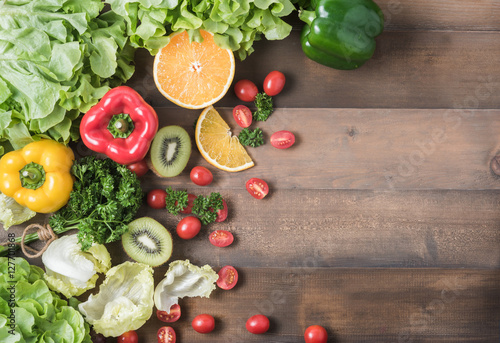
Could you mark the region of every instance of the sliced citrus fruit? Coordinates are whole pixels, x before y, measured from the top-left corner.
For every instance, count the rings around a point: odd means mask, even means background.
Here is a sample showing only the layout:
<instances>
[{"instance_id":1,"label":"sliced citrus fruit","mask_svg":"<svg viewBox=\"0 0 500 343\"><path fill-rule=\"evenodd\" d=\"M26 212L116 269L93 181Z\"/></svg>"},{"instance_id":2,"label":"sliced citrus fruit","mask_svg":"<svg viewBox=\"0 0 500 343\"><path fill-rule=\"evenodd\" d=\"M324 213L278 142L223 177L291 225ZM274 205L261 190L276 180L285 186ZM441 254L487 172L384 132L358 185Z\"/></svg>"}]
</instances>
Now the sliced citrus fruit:
<instances>
[{"instance_id":1,"label":"sliced citrus fruit","mask_svg":"<svg viewBox=\"0 0 500 343\"><path fill-rule=\"evenodd\" d=\"M203 111L198 119L195 132L195 137L196 143L201 154L210 164L220 169L231 172L236 172L244 170L254 166L254 163L236 136L232 136L230 128L213 106L209 106Z\"/></svg>"},{"instance_id":2,"label":"sliced citrus fruit","mask_svg":"<svg viewBox=\"0 0 500 343\"><path fill-rule=\"evenodd\" d=\"M180 106L191 109L201 109L213 104L222 98L227 92L233 80L235 68L234 56L232 50L220 48L216 45L212 34L203 30L199 30L204 42L190 42L187 31L171 34L169 43L156 54L154 62L153 74L155 83L158 89L167 99Z\"/></svg>"}]
</instances>

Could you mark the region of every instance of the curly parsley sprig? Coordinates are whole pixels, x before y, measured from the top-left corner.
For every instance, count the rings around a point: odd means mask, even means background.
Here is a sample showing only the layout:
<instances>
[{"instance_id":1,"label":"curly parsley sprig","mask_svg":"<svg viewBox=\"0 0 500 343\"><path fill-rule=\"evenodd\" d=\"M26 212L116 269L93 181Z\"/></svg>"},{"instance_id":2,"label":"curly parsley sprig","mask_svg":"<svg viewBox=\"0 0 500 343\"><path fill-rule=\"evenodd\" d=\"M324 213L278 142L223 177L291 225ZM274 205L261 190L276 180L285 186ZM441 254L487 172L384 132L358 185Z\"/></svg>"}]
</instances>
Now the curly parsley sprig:
<instances>
[{"instance_id":1,"label":"curly parsley sprig","mask_svg":"<svg viewBox=\"0 0 500 343\"><path fill-rule=\"evenodd\" d=\"M188 195L187 191L175 191L169 186L166 190L167 194L166 199L166 208L169 213L176 215L185 208L188 204Z\"/></svg>"},{"instance_id":2,"label":"curly parsley sprig","mask_svg":"<svg viewBox=\"0 0 500 343\"><path fill-rule=\"evenodd\" d=\"M206 225L213 222L217 219L217 211L224 208L222 197L219 193L212 192L208 197L201 195L195 199L193 204L192 213L196 214L199 218L202 224Z\"/></svg>"},{"instance_id":3,"label":"curly parsley sprig","mask_svg":"<svg viewBox=\"0 0 500 343\"><path fill-rule=\"evenodd\" d=\"M257 94L254 103L257 110L253 114L253 119L256 121L266 121L273 112L274 111L273 106L273 102L272 97L263 92Z\"/></svg>"},{"instance_id":4,"label":"curly parsley sprig","mask_svg":"<svg viewBox=\"0 0 500 343\"><path fill-rule=\"evenodd\" d=\"M257 147L262 145L264 144L263 133L261 129L257 128L253 129L245 128L239 133L238 138L241 144L245 146Z\"/></svg>"}]
</instances>

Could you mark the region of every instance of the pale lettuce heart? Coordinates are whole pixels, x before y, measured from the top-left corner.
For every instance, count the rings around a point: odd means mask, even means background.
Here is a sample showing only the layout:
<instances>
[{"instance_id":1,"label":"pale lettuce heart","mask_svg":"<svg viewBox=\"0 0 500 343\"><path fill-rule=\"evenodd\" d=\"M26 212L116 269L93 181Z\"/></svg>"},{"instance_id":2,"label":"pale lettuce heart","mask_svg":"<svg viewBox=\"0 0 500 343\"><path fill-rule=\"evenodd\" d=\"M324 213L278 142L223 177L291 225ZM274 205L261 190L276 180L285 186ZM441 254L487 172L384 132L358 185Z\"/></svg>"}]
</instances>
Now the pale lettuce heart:
<instances>
[{"instance_id":1,"label":"pale lettuce heart","mask_svg":"<svg viewBox=\"0 0 500 343\"><path fill-rule=\"evenodd\" d=\"M154 293L154 301L157 309L163 311L169 311L171 306L178 303L178 298L189 297L209 297L212 291L216 288L215 283L218 278L217 273L208 265L201 267L191 264L189 260L178 260L170 263L168 271L166 272L165 277L157 286Z\"/></svg>"},{"instance_id":2,"label":"pale lettuce heart","mask_svg":"<svg viewBox=\"0 0 500 343\"><path fill-rule=\"evenodd\" d=\"M13 198L9 197L2 193L0 193L0 223L3 224L4 229L8 230L10 226L17 225L29 220L34 217L36 213L28 208L21 205L16 202Z\"/></svg>"},{"instance_id":3,"label":"pale lettuce heart","mask_svg":"<svg viewBox=\"0 0 500 343\"><path fill-rule=\"evenodd\" d=\"M79 310L85 317L87 322L92 325L95 331L109 337L109 336L116 337L128 331L139 329L151 316L153 312L153 294L154 288L153 269L146 264L127 261L110 269L106 274L106 278L99 288L99 293L95 295L90 295L87 301L79 304Z\"/></svg>"},{"instance_id":4,"label":"pale lettuce heart","mask_svg":"<svg viewBox=\"0 0 500 343\"><path fill-rule=\"evenodd\" d=\"M44 278L51 289L59 292L69 298L73 296L77 296L82 294L87 290L95 287L98 277L97 273L105 273L111 266L111 257L104 245L95 244L87 251L82 251L76 234L61 237L52 242L42 256L42 261L45 267L46 272Z\"/></svg>"}]
</instances>

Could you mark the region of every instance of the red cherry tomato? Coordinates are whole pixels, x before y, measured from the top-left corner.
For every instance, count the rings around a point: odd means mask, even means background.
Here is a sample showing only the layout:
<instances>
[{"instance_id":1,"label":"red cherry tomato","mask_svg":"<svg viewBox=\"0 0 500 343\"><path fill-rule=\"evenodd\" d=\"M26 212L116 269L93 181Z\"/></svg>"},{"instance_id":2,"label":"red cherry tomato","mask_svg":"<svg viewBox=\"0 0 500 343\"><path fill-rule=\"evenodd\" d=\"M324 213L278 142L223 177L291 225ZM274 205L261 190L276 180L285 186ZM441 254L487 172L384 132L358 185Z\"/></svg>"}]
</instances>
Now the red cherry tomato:
<instances>
[{"instance_id":1,"label":"red cherry tomato","mask_svg":"<svg viewBox=\"0 0 500 343\"><path fill-rule=\"evenodd\" d=\"M267 195L269 191L269 187L265 181L258 178L252 178L247 181L246 186L247 191L255 198L258 199L262 199Z\"/></svg>"},{"instance_id":2,"label":"red cherry tomato","mask_svg":"<svg viewBox=\"0 0 500 343\"><path fill-rule=\"evenodd\" d=\"M294 134L289 131L283 130L282 131L278 131L272 134L270 140L272 146L278 149L285 149L291 147L295 142L295 138Z\"/></svg>"},{"instance_id":3,"label":"red cherry tomato","mask_svg":"<svg viewBox=\"0 0 500 343\"><path fill-rule=\"evenodd\" d=\"M156 209L161 209L166 207L166 199L167 193L165 190L161 189L154 189L147 193L147 202L150 207Z\"/></svg>"},{"instance_id":4,"label":"red cherry tomato","mask_svg":"<svg viewBox=\"0 0 500 343\"><path fill-rule=\"evenodd\" d=\"M213 331L215 327L215 322L214 317L208 314L202 314L195 317L192 322L192 326L195 331L199 333L209 333Z\"/></svg>"},{"instance_id":5,"label":"red cherry tomato","mask_svg":"<svg viewBox=\"0 0 500 343\"><path fill-rule=\"evenodd\" d=\"M237 105L237 106L233 108L233 116L237 124L243 128L246 128L250 126L252 122L253 118L251 110L246 106L244 105Z\"/></svg>"},{"instance_id":6,"label":"red cherry tomato","mask_svg":"<svg viewBox=\"0 0 500 343\"><path fill-rule=\"evenodd\" d=\"M285 75L282 73L278 71L271 71L266 77L264 81L263 88L265 93L270 96L274 96L280 93L284 87L285 83Z\"/></svg>"},{"instance_id":7,"label":"red cherry tomato","mask_svg":"<svg viewBox=\"0 0 500 343\"><path fill-rule=\"evenodd\" d=\"M145 160L141 160L141 161L131 164L127 165L127 167L128 169L136 174L138 178L146 174L149 169L149 168Z\"/></svg>"},{"instance_id":8,"label":"red cherry tomato","mask_svg":"<svg viewBox=\"0 0 500 343\"><path fill-rule=\"evenodd\" d=\"M256 96L258 93L258 88L252 81L245 79L239 81L235 84L234 89L235 92L237 97L241 100L246 102L250 102L254 101Z\"/></svg>"},{"instance_id":9,"label":"red cherry tomato","mask_svg":"<svg viewBox=\"0 0 500 343\"><path fill-rule=\"evenodd\" d=\"M194 201L196 198L196 196L192 194L188 193L188 203L186 207L184 209L179 212L185 214L190 214L192 213L192 209L194 202Z\"/></svg>"},{"instance_id":10,"label":"red cherry tomato","mask_svg":"<svg viewBox=\"0 0 500 343\"><path fill-rule=\"evenodd\" d=\"M132 330L124 333L118 337L117 341L120 343L138 343L138 336L136 332Z\"/></svg>"},{"instance_id":11,"label":"red cherry tomato","mask_svg":"<svg viewBox=\"0 0 500 343\"><path fill-rule=\"evenodd\" d=\"M216 222L222 222L227 219L228 213L228 209L226 201L223 198L222 200L224 208L217 211L217 217L215 221Z\"/></svg>"},{"instance_id":12,"label":"red cherry tomato","mask_svg":"<svg viewBox=\"0 0 500 343\"><path fill-rule=\"evenodd\" d=\"M170 312L157 310L157 318L161 321L168 323L176 322L180 317L181 315L181 309L180 305L176 304L175 304L170 307L169 311Z\"/></svg>"},{"instance_id":13,"label":"red cherry tomato","mask_svg":"<svg viewBox=\"0 0 500 343\"><path fill-rule=\"evenodd\" d=\"M177 233L179 237L186 240L194 238L199 232L201 228L201 220L196 217L192 216L188 216L188 217L183 218L178 224L176 228Z\"/></svg>"},{"instance_id":14,"label":"red cherry tomato","mask_svg":"<svg viewBox=\"0 0 500 343\"><path fill-rule=\"evenodd\" d=\"M327 343L328 337L326 330L321 326L317 325L312 325L307 328L304 335L305 341L305 343Z\"/></svg>"},{"instance_id":15,"label":"red cherry tomato","mask_svg":"<svg viewBox=\"0 0 500 343\"><path fill-rule=\"evenodd\" d=\"M209 236L209 240L214 246L221 247L226 247L232 244L234 240L234 238L232 234L228 231L224 230L217 230L212 232Z\"/></svg>"},{"instance_id":16,"label":"red cherry tomato","mask_svg":"<svg viewBox=\"0 0 500 343\"><path fill-rule=\"evenodd\" d=\"M255 315L249 318L246 323L246 328L250 333L257 334L262 334L268 331L270 324L269 320L266 316L262 315L258 314L260 315Z\"/></svg>"},{"instance_id":17,"label":"red cherry tomato","mask_svg":"<svg viewBox=\"0 0 500 343\"><path fill-rule=\"evenodd\" d=\"M238 281L238 273L236 269L232 266L224 266L218 273L219 278L218 278L217 282L217 286L222 289L227 290L234 288Z\"/></svg>"},{"instance_id":18,"label":"red cherry tomato","mask_svg":"<svg viewBox=\"0 0 500 343\"><path fill-rule=\"evenodd\" d=\"M190 177L191 181L197 185L202 186L206 186L210 184L213 180L213 176L210 170L202 166L197 166L192 169L190 173Z\"/></svg>"},{"instance_id":19,"label":"red cherry tomato","mask_svg":"<svg viewBox=\"0 0 500 343\"><path fill-rule=\"evenodd\" d=\"M171 327L164 326L159 329L157 334L158 342L159 343L175 343L176 341L176 334L173 328Z\"/></svg>"}]
</instances>

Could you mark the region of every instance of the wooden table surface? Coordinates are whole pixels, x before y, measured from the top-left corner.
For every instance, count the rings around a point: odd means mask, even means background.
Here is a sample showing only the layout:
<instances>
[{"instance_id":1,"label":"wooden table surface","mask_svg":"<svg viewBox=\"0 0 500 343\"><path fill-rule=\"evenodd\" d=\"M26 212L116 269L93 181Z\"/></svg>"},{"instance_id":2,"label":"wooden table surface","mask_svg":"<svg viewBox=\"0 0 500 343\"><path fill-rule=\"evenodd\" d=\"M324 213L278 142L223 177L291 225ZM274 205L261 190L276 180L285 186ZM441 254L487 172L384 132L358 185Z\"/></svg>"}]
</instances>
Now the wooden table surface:
<instances>
[{"instance_id":1,"label":"wooden table surface","mask_svg":"<svg viewBox=\"0 0 500 343\"><path fill-rule=\"evenodd\" d=\"M241 275L238 285L232 291L215 290L210 298L182 298L182 319L172 325L178 333L178 342L303 342L304 328L315 323L325 327L332 342L500 342L500 179L490 169L490 160L500 152L500 6L499 0L413 0L378 0L387 20L384 33L378 37L375 57L356 71L337 71L309 61L301 51L299 39L301 24L293 18L294 32L284 41L258 41L252 55L236 65L235 81L246 77L260 85L270 70L280 70L288 77L284 92L275 97L276 110L269 120L258 124L267 138L277 130L291 130L298 140L291 150L277 150L269 144L248 150L256 166L240 173L224 173L208 165L194 146L188 166L180 176L165 180L148 172L141 182L145 191L170 186L197 194L221 193L229 205L229 220L207 226L193 241L181 241L174 232L178 219L165 211L142 208L139 215L155 217L174 233L174 252L171 260L188 259L196 265L210 264L216 271L224 265L234 265ZM129 83L156 108L162 126L173 124L184 126L194 138L193 122L202 111L180 109L163 98L156 89L152 76L152 57L145 51L137 52L137 72ZM266 335L252 335L245 330L245 320L258 312L269 316L272 328ZM255 200L245 191L245 181L254 176L268 181L271 191L265 200ZM214 174L214 182L208 187L197 187L189 181L189 170L196 165L208 166ZM194 332L189 323L200 313L211 313L216 319L216 330L207 336ZM227 248L215 248L206 237L213 229L227 229L235 234L235 244ZM240 132L231 117L231 108L240 103L231 90L215 107L234 129L233 133ZM162 324L154 315L138 332L142 343L156 342L155 333ZM114 265L128 260L119 243L109 245ZM155 268L155 281L160 281L169 265ZM76 153L86 154L80 143Z\"/></svg>"}]
</instances>

